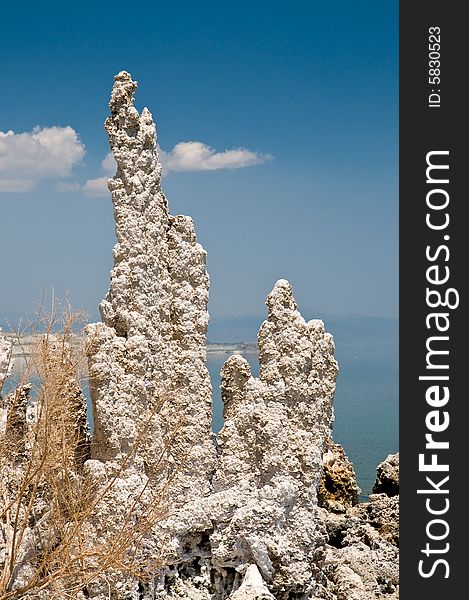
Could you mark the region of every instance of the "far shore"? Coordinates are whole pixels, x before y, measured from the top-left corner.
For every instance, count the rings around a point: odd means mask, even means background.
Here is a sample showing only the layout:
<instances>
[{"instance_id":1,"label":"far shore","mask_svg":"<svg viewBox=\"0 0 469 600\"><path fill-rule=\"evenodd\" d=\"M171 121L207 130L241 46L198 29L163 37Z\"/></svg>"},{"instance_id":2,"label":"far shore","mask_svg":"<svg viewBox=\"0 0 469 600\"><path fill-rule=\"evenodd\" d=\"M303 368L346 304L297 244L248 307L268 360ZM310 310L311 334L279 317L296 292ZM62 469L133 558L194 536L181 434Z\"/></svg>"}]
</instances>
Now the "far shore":
<instances>
[{"instance_id":1,"label":"far shore","mask_svg":"<svg viewBox=\"0 0 469 600\"><path fill-rule=\"evenodd\" d=\"M250 343L230 343L232 344L224 343L208 343L206 347L207 351L207 354L234 354L257 353L258 351L257 342L252 342Z\"/></svg>"},{"instance_id":2,"label":"far shore","mask_svg":"<svg viewBox=\"0 0 469 600\"><path fill-rule=\"evenodd\" d=\"M19 336L15 333L5 332L1 335L11 340L13 345L12 350L13 368L13 372L22 374L26 367L28 359L31 357L33 350L40 340L43 334L24 334ZM209 343L206 344L207 355L212 355L249 354L258 352L257 342L244 343ZM75 338L78 347L83 343L83 339L78 334Z\"/></svg>"}]
</instances>

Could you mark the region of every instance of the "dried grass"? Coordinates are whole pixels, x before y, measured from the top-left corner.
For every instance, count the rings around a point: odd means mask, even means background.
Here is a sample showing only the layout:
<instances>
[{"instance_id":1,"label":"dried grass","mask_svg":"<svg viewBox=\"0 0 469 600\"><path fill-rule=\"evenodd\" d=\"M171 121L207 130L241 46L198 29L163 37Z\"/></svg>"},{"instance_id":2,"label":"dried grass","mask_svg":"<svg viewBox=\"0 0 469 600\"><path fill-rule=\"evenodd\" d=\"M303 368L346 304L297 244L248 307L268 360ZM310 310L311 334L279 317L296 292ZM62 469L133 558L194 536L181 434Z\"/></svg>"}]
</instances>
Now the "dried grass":
<instances>
[{"instance_id":1,"label":"dried grass","mask_svg":"<svg viewBox=\"0 0 469 600\"><path fill-rule=\"evenodd\" d=\"M27 598L77 598L88 585L105 581L110 573L119 573L144 580L158 567L158 556L150 563L143 550L147 536L157 524L168 515L167 491L174 474L157 483L147 480L135 493L118 522L102 522L100 507L112 498L116 485L143 441L155 413L161 409L164 399L153 402L154 410L142 427L131 451L120 461L113 476L90 483L83 471L83 464L90 455L90 439L86 414L86 404L80 385L80 377L86 369L83 340L75 333L78 316L68 309L60 320L54 316L40 322L46 327L36 327L38 342L27 360L27 368L13 392L3 399L6 418L0 437L0 598L4 600ZM107 532L105 536L96 536L93 529L96 518L100 518L100 529ZM177 432L173 431L161 450L161 461Z\"/></svg>"}]
</instances>

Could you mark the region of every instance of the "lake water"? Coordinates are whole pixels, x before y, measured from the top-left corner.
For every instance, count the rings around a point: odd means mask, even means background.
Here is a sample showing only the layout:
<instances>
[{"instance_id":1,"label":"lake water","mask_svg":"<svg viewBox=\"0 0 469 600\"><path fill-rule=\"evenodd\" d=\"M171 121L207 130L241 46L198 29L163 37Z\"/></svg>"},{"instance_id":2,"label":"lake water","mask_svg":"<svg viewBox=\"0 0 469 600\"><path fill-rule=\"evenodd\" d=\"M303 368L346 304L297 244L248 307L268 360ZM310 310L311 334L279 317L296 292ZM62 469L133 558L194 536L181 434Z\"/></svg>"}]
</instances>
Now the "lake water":
<instances>
[{"instance_id":1,"label":"lake water","mask_svg":"<svg viewBox=\"0 0 469 600\"><path fill-rule=\"evenodd\" d=\"M392 325L361 337L356 330L346 334L338 328L336 357L340 367L334 401L335 421L333 429L334 440L342 445L354 465L363 499L369 494L374 483L376 466L390 453L397 452L399 443L398 426L398 360L396 326ZM213 391L213 431L218 432L223 424L223 410L220 392L220 371L229 354L208 353L208 368L212 379ZM246 353L245 357L250 362L254 376L258 375L258 353ZM12 387L17 379L13 377L7 382L3 392L7 393ZM88 399L88 391L85 386L84 392Z\"/></svg>"},{"instance_id":2,"label":"lake water","mask_svg":"<svg viewBox=\"0 0 469 600\"><path fill-rule=\"evenodd\" d=\"M334 402L335 420L333 430L334 441L341 444L354 465L358 484L362 491L362 499L366 498L371 491L375 477L377 464L383 460L387 455L398 451L398 366L397 353L381 353L363 352L361 356L346 350L335 354L340 366ZM213 429L218 432L223 424L223 410L220 389L220 370L228 355L218 354L208 354L208 365L213 387ZM253 375L258 376L258 354L248 353L244 356L251 364Z\"/></svg>"}]
</instances>

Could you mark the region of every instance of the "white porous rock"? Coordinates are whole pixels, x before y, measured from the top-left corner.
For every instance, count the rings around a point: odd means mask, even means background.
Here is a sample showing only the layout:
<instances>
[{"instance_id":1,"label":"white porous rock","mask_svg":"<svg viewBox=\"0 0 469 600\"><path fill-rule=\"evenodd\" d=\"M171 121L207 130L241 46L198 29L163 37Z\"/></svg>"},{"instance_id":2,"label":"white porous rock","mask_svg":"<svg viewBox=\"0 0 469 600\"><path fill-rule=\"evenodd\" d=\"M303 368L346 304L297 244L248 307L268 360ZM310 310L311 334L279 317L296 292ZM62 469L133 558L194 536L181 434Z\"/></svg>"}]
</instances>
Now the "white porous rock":
<instances>
[{"instance_id":1,"label":"white porous rock","mask_svg":"<svg viewBox=\"0 0 469 600\"><path fill-rule=\"evenodd\" d=\"M229 596L229 600L276 600L270 592L266 586L264 581L262 578L256 565L252 564L248 568L244 577L244 580L239 588Z\"/></svg>"},{"instance_id":2,"label":"white porous rock","mask_svg":"<svg viewBox=\"0 0 469 600\"><path fill-rule=\"evenodd\" d=\"M2 330L0 327L0 395L4 384L10 375L13 367L13 361L11 357L12 349L11 341L2 335ZM0 436L2 435L5 427L6 427L7 415L7 408L2 401L0 404ZM1 401L1 394L0 399Z\"/></svg>"},{"instance_id":3,"label":"white porous rock","mask_svg":"<svg viewBox=\"0 0 469 600\"><path fill-rule=\"evenodd\" d=\"M156 145L156 129L150 112L145 108L140 115L132 103L137 84L126 71L116 75L110 102L111 115L105 122L111 149L117 165L117 173L108 182L113 201L117 242L113 250L114 264L111 272L109 291L99 307L103 322L87 327L89 370L94 422L93 458L106 462L127 460L128 467L155 480L177 471L172 481L172 493L199 497L209 494L215 454L211 430L211 382L206 366L205 336L208 323L207 308L209 280L205 267L206 252L197 242L192 220L186 216L170 216L166 199L161 189L161 168Z\"/></svg>"},{"instance_id":4,"label":"white porous rock","mask_svg":"<svg viewBox=\"0 0 469 600\"><path fill-rule=\"evenodd\" d=\"M87 326L87 347L94 425L91 458L83 395L75 381L66 381L63 389L78 445L67 471L89 494L89 510L80 530L80 543L86 551L86 569L94 574L76 595L77 600L179 600L320 600L368 600L372 598L398 599L398 535L399 529L398 456L391 456L379 466L377 482L369 503L355 505L357 491L352 468L331 438L335 384L338 370L332 337L319 319L306 322L298 311L289 282L279 279L267 300L268 315L259 332L260 377L254 379L248 362L240 355L231 356L223 367L221 384L225 421L215 447L211 426L211 385L206 363L208 280L205 251L198 243L191 218L171 215L161 187L161 165L157 153L155 124L147 108L139 114L132 103L137 84L125 70L115 77L106 128L118 171L108 182L114 207L117 240L108 292L100 307L103 322ZM36 522L25 534L14 585L27 585L38 550L57 546L45 492L33 510ZM17 444L21 464L27 464L28 384L2 399L5 408L0 419L0 434ZM55 591L47 588L21 596L26 600L70 597L67 575ZM11 372L11 344L0 336L0 387ZM325 467L338 492L318 506L318 492ZM0 521L0 571L9 534L8 523ZM2 485L22 476L17 463L2 471Z\"/></svg>"},{"instance_id":5,"label":"white porous rock","mask_svg":"<svg viewBox=\"0 0 469 600\"><path fill-rule=\"evenodd\" d=\"M137 84L126 71L116 75L109 106L111 113L105 124L117 169L115 176L108 181L113 203L117 243L113 249L114 264L110 276L109 292L99 306L103 322L87 326L87 349L94 427L91 464L85 464L85 473L98 492L112 481L112 489L98 506L93 521L94 537L104 540L118 531L137 501L141 515L151 525L139 550L142 563L163 562L169 565L182 559L186 548L196 548L202 532L210 526L210 518L200 509L189 510L191 504L198 506L211 492L211 479L215 466L215 447L211 430L212 408L212 387L206 364L206 341L209 278L206 269L206 252L197 241L191 217L170 215L166 198L161 189L161 167L156 146L156 129L150 112L145 107L140 115L132 103ZM139 581L117 573L110 577L122 598L138 597ZM98 598L103 591L99 585L89 595Z\"/></svg>"},{"instance_id":6,"label":"white porous rock","mask_svg":"<svg viewBox=\"0 0 469 600\"><path fill-rule=\"evenodd\" d=\"M249 564L255 564L277 598L287 598L289 593L301 591L305 594L311 584L314 552L321 538L316 526L317 487L322 473L322 456L326 439L330 436L333 413L332 404L338 367L333 355L334 347L332 336L325 332L322 321L314 320L306 322L298 311L290 285L286 280L279 280L267 300L269 313L259 332L260 378L252 378L249 363L239 355L230 356L222 370L222 397L224 401L224 426L218 437L219 462L213 481L216 520L214 532L211 537L212 563L220 569L233 568L238 570Z\"/></svg>"},{"instance_id":7,"label":"white porous rock","mask_svg":"<svg viewBox=\"0 0 469 600\"><path fill-rule=\"evenodd\" d=\"M0 392L4 383L11 373L13 368L13 361L11 357L12 350L12 346L11 341L2 335L2 330L0 327Z\"/></svg>"}]
</instances>

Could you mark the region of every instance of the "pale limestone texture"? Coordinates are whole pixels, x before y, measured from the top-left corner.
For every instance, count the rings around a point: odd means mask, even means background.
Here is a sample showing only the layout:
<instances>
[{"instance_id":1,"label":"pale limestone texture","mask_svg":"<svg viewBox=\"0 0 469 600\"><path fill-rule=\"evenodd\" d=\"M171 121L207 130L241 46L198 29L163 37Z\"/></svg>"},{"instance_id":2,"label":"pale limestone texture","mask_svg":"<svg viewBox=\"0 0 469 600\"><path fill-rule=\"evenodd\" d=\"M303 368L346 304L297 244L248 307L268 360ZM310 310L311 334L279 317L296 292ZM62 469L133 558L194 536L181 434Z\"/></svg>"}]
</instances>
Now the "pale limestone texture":
<instances>
[{"instance_id":1,"label":"pale limestone texture","mask_svg":"<svg viewBox=\"0 0 469 600\"><path fill-rule=\"evenodd\" d=\"M12 348L12 342L2 335L2 331L0 328L0 435L1 435L6 425L7 415L7 408L2 401L1 403L2 398L1 394L4 385L11 373L13 368L13 362L11 358Z\"/></svg>"},{"instance_id":2,"label":"pale limestone texture","mask_svg":"<svg viewBox=\"0 0 469 600\"><path fill-rule=\"evenodd\" d=\"M94 425L92 460L85 464L85 475L91 485L103 486L113 477L111 497L100 503L93 520L94 535L104 539L115 534L132 512L132 520L146 520L147 532L137 554L145 564L164 560L168 567L161 570L160 579L176 582L179 576L170 577L171 565L191 558L201 535L212 523L200 504L210 493L216 453L211 426L212 387L206 364L206 331L208 324L207 306L209 281L205 266L206 252L197 241L191 217L170 215L166 199L161 189L161 167L156 146L156 129L150 112L145 108L140 115L132 103L137 84L124 70L116 76L109 106L112 115L104 123L118 171L109 181L114 209L117 242L113 251L114 261L108 294L99 307L104 322L87 326L87 347ZM113 572L109 577L122 596L140 598L140 584L134 579ZM100 598L105 592L99 584L90 590L91 597ZM155 597L154 586L149 586L145 597ZM139 510L133 505L137 497Z\"/></svg>"},{"instance_id":3,"label":"pale limestone texture","mask_svg":"<svg viewBox=\"0 0 469 600\"><path fill-rule=\"evenodd\" d=\"M368 502L361 503L349 508L343 513L330 512L322 508L318 509L318 520L326 529L326 541L320 569L315 575L316 585L315 598L327 600L368 600L372 598L383 598L395 600L399 597L399 495L371 494ZM399 460L393 455L394 463Z\"/></svg>"},{"instance_id":4,"label":"pale limestone texture","mask_svg":"<svg viewBox=\"0 0 469 600\"><path fill-rule=\"evenodd\" d=\"M358 490L353 469L342 449L332 442L333 402L338 366L334 356L334 342L321 320L305 321L298 310L290 284L281 278L267 297L268 315L258 334L260 377L253 377L248 362L238 354L230 357L222 368L222 389L225 423L215 442L211 429L211 384L206 365L205 337L208 321L207 305L209 280L205 266L206 254L196 238L191 218L171 215L161 187L161 165L157 154L155 125L147 108L140 115L132 103L137 84L124 70L115 77L106 128L118 171L109 182L114 208L117 240L108 293L100 306L103 322L87 326L87 346L94 424L91 459L85 461L89 447L83 416L83 398L71 382L65 390L76 418L78 441L73 474L97 501L83 527L83 542L88 548L112 546L118 534L125 533L133 566L153 565L141 578L113 564L75 595L76 599L155 600L368 600L372 598L398 598L398 498L375 493L367 503L354 506ZM318 491L328 476L334 490L318 506ZM0 340L0 373L8 374L7 346ZM48 598L48 590L25 598ZM25 577L30 566L25 558L21 567ZM19 403L23 416L27 399ZM34 539L27 548L34 550Z\"/></svg>"},{"instance_id":5,"label":"pale limestone texture","mask_svg":"<svg viewBox=\"0 0 469 600\"><path fill-rule=\"evenodd\" d=\"M389 454L384 461L377 466L377 473L375 482L373 488L373 493L384 493L390 496L399 495L399 453L395 454Z\"/></svg>"},{"instance_id":6,"label":"pale limestone texture","mask_svg":"<svg viewBox=\"0 0 469 600\"><path fill-rule=\"evenodd\" d=\"M222 397L225 403L224 426L218 437L218 466L213 481L217 519L211 539L212 560L214 567L241 570L253 562L279 598L288 597L288 591L311 587L313 554L318 542L315 519L316 491L322 472L322 454L333 416L332 403L337 372L332 336L325 332L323 322L315 320L307 323L299 313L289 283L279 279L267 300L269 313L259 332L260 378L252 378L248 362L240 356L231 356L222 368Z\"/></svg>"},{"instance_id":7,"label":"pale limestone texture","mask_svg":"<svg viewBox=\"0 0 469 600\"><path fill-rule=\"evenodd\" d=\"M240 587L230 595L230 600L275 600L275 598L269 591L256 566L257 565L250 565L247 570L243 581Z\"/></svg>"},{"instance_id":8,"label":"pale limestone texture","mask_svg":"<svg viewBox=\"0 0 469 600\"><path fill-rule=\"evenodd\" d=\"M151 113L145 108L140 115L133 105L133 95L137 86L128 73L122 72L116 76L110 102L111 115L106 121L105 126L117 167L116 175L108 181L114 207L117 242L113 250L114 266L111 272L109 291L100 306L103 323L87 326L91 396L93 401L94 433L93 458L105 461L122 460L137 443L138 449L130 461L138 474L152 478L178 469L172 485L174 494L187 493L187 497L208 495L215 454L211 431L211 384L206 365L205 335L208 323L207 305L209 280L205 266L206 252L197 242L192 221L189 217L169 215L166 198L161 190L161 168L156 145L156 132ZM162 462L160 453L177 434L177 443L170 444Z\"/></svg>"},{"instance_id":9,"label":"pale limestone texture","mask_svg":"<svg viewBox=\"0 0 469 600\"><path fill-rule=\"evenodd\" d=\"M332 404L338 367L334 357L334 343L321 321L306 322L299 313L288 281L279 280L267 298L268 316L259 333L260 377L252 377L249 364L238 354L229 358L221 371L225 424L214 446L210 430L211 390L205 363L208 286L204 252L196 240L192 221L187 217L171 217L160 186L161 172L152 117L145 108L140 116L132 104L136 83L123 71L116 77L106 126L118 171L108 184L113 196L117 240L109 292L100 307L104 323L88 327L90 373L95 422L94 459L84 466L90 480L111 471L124 457L131 457L116 484L117 507L126 506L136 492L178 466L169 493L175 508L154 530L146 549L153 554L159 547L155 535L161 534L167 542L162 551L163 563L152 582L139 587L129 579L117 581L116 586L130 598L184 598L199 600L274 598L343 598L347 590L378 591L363 580L367 575L344 566L331 568L337 548L328 544L333 516L317 506L317 492L325 464L345 467L347 483L334 500L343 511L357 500L353 469L343 457L331 457ZM141 441L138 428L144 422L149 424ZM102 507L105 523L110 519L109 506ZM169 436L170 442L161 462L161 453ZM99 586L90 596L101 599ZM348 552L355 552L352 541L344 555ZM374 568L368 553L365 563ZM326 557L326 572L320 566ZM367 517L357 513L357 521Z\"/></svg>"},{"instance_id":10,"label":"pale limestone texture","mask_svg":"<svg viewBox=\"0 0 469 600\"><path fill-rule=\"evenodd\" d=\"M328 533L324 554L322 558L320 571L315 574L316 584L315 598L338 600L353 598L353 600L368 600L372 598L380 598L395 599L399 597L399 500L397 496L388 497L383 494L370 495L370 501L348 509L345 514L330 513L320 508L317 516L322 520Z\"/></svg>"},{"instance_id":11,"label":"pale limestone texture","mask_svg":"<svg viewBox=\"0 0 469 600\"><path fill-rule=\"evenodd\" d=\"M0 327L0 392L4 383L11 373L13 366L13 362L11 358L12 345L10 341L2 335L2 331Z\"/></svg>"}]
</instances>

